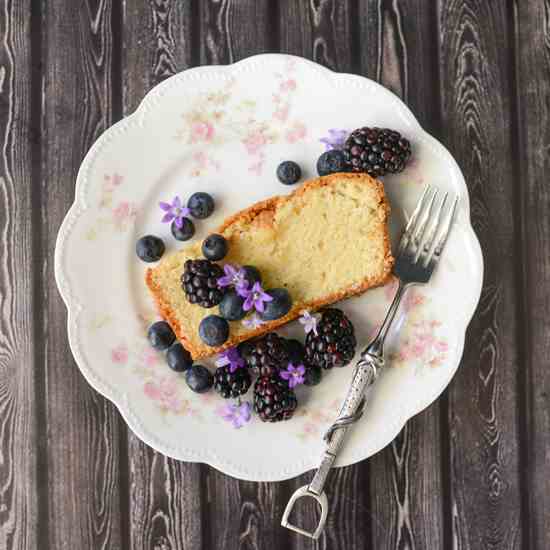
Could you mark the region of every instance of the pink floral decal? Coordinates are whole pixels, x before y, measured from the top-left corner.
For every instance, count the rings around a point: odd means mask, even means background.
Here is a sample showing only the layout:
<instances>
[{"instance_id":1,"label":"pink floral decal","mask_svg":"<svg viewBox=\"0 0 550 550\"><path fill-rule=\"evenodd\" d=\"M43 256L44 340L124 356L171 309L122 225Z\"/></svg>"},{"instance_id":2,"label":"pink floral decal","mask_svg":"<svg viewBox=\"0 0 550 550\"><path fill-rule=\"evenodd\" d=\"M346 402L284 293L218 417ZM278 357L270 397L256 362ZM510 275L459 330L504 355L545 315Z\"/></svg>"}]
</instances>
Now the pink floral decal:
<instances>
[{"instance_id":1,"label":"pink floral decal","mask_svg":"<svg viewBox=\"0 0 550 550\"><path fill-rule=\"evenodd\" d=\"M413 288L408 290L403 299L402 306L402 311L405 317L403 326L396 341L392 343L389 355L393 366L413 366L420 367L427 366L434 367L442 365L445 361L449 345L446 339L438 334L442 324L427 311L425 307L428 303L428 298L417 289ZM392 301L398 286L397 278L392 277L391 281L384 287L384 294L388 304ZM373 329L371 336L374 337L380 328L380 324Z\"/></svg>"},{"instance_id":2,"label":"pink floral decal","mask_svg":"<svg viewBox=\"0 0 550 550\"><path fill-rule=\"evenodd\" d=\"M125 231L132 222L137 214L136 208L128 201L122 201L113 209L112 214L112 221L114 226L116 230L121 231Z\"/></svg>"},{"instance_id":3,"label":"pink floral decal","mask_svg":"<svg viewBox=\"0 0 550 550\"><path fill-rule=\"evenodd\" d=\"M302 140L306 137L307 131L305 125L300 122L295 122L292 127L288 130L285 135L286 139L289 143L295 143Z\"/></svg>"},{"instance_id":4,"label":"pink floral decal","mask_svg":"<svg viewBox=\"0 0 550 550\"><path fill-rule=\"evenodd\" d=\"M168 413L178 415L188 415L202 421L202 407L198 405L199 401L204 401L204 396L198 396L189 390L182 375L171 371L166 366L161 353L157 352L141 340L132 345L120 344L111 349L109 353L112 365L123 365L129 367L134 375L142 381L143 394L157 406L163 414Z\"/></svg>"},{"instance_id":5,"label":"pink floral decal","mask_svg":"<svg viewBox=\"0 0 550 550\"><path fill-rule=\"evenodd\" d=\"M232 79L228 81L222 90L197 97L182 116L184 124L175 134L175 139L194 145L208 146L208 150L198 151L193 159L192 177L202 175L208 170L219 170L219 162L214 158L212 146L232 141L240 142L249 158L247 170L260 177L265 165L266 149L269 145L283 141L293 144L305 139L307 135L307 128L302 121L293 117L292 105L294 96L299 89L299 85L293 74L295 70L295 63L285 63L282 71L275 74L276 82L272 97L273 109L266 119L258 118L256 101L249 99L242 99L242 95L235 93L236 81Z\"/></svg>"},{"instance_id":6,"label":"pink floral decal","mask_svg":"<svg viewBox=\"0 0 550 550\"><path fill-rule=\"evenodd\" d=\"M125 345L121 344L111 350L111 359L113 363L117 364L121 364L123 365L127 363L129 355L128 354L128 349Z\"/></svg>"},{"instance_id":7,"label":"pink floral decal","mask_svg":"<svg viewBox=\"0 0 550 550\"><path fill-rule=\"evenodd\" d=\"M215 132L214 127L210 122L206 121L195 121L191 126L191 137L190 139L191 143L204 142L211 142L214 137Z\"/></svg>"},{"instance_id":8,"label":"pink floral decal","mask_svg":"<svg viewBox=\"0 0 550 550\"><path fill-rule=\"evenodd\" d=\"M341 404L340 400L336 399L323 407L308 407L305 405L297 409L295 415L298 418L305 418L305 421L297 435L299 439L306 440L312 438L317 438L321 436L331 423L335 420Z\"/></svg>"},{"instance_id":9,"label":"pink floral decal","mask_svg":"<svg viewBox=\"0 0 550 550\"><path fill-rule=\"evenodd\" d=\"M134 203L121 199L116 200L116 195L123 186L125 177L114 171L113 173L104 175L98 204L100 211L105 214L98 218L92 227L86 232L85 237L88 240L94 240L102 231L109 230L114 230L118 232L124 232L133 226L137 212Z\"/></svg>"},{"instance_id":10,"label":"pink floral decal","mask_svg":"<svg viewBox=\"0 0 550 550\"><path fill-rule=\"evenodd\" d=\"M192 166L190 174L191 177L198 177L204 174L210 170L216 171L216 172L220 170L220 163L214 158L208 154L204 151L197 151L192 156Z\"/></svg>"},{"instance_id":11,"label":"pink floral decal","mask_svg":"<svg viewBox=\"0 0 550 550\"><path fill-rule=\"evenodd\" d=\"M163 412L170 412L176 414L181 414L186 412L189 407L189 403L179 395L178 386L178 380L173 378L161 377L155 380L146 381L143 387L144 394L155 402Z\"/></svg>"},{"instance_id":12,"label":"pink floral decal","mask_svg":"<svg viewBox=\"0 0 550 550\"><path fill-rule=\"evenodd\" d=\"M392 357L394 363L399 364L414 364L421 366L437 367L444 363L449 346L445 339L437 335L437 328L441 326L440 321L430 320L422 320L420 321L411 323L407 336L399 342L399 345Z\"/></svg>"}]
</instances>

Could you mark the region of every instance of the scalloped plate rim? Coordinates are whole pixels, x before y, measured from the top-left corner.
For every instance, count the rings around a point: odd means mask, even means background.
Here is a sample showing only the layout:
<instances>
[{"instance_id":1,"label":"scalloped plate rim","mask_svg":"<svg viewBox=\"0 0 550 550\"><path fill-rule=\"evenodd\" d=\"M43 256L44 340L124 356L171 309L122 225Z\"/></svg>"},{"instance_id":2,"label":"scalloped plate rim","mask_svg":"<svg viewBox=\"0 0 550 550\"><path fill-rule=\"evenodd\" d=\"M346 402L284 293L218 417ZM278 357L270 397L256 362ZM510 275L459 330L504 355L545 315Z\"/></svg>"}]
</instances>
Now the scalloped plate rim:
<instances>
[{"instance_id":1,"label":"scalloped plate rim","mask_svg":"<svg viewBox=\"0 0 550 550\"><path fill-rule=\"evenodd\" d=\"M309 66L321 73L334 79L352 79L363 85L365 81L375 90L397 104L407 123L412 124L432 146L445 156L464 191L467 224L461 227L467 232L467 238L480 267L475 285L476 299L469 309L464 330L458 337L457 352L459 359L440 386L430 393L424 393L415 401L411 403L411 410L406 410L402 407L373 449L366 451L364 446L357 445L349 460L337 467L348 466L372 456L389 444L403 428L406 422L432 404L447 387L461 363L466 329L474 314L481 295L484 266L480 244L471 224L470 218L469 195L463 174L453 156L439 141L424 130L408 106L395 94L375 81L359 75L336 72L301 57L284 54L269 53L252 56L232 64L194 67L176 74L155 86L146 94L134 112L114 124L104 131L87 152L78 171L75 188L75 199L64 218L57 235L54 257L55 277L60 294L68 311L67 324L69 345L78 366L84 377L91 386L115 405L131 430L149 446L168 457L189 462L205 463L230 476L249 481L280 481L292 478L317 467L319 458L316 454L307 457L292 469L286 468L281 471L263 471L243 469L210 452L199 453L180 447L174 451L139 426L139 422L124 394L108 385L103 379L96 379L93 367L81 356L74 332L77 328L77 320L83 306L74 299L65 284L67 280L62 268L63 244L72 225L77 223L80 208L86 211L87 207L83 193L84 173L104 144L118 132L134 124L154 106L154 101L162 99L162 92L182 80L183 84L191 77L209 74L216 75L240 68L251 68L271 58L289 58Z\"/></svg>"}]
</instances>

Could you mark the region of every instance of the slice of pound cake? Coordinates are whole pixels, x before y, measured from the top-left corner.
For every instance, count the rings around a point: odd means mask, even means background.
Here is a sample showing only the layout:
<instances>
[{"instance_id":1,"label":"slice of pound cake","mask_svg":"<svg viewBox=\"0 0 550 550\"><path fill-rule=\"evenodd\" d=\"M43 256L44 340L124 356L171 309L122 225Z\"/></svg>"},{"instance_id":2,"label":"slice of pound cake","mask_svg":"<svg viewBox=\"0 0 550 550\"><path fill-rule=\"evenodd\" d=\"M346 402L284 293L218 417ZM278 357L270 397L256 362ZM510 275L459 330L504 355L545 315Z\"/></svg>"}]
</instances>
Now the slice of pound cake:
<instances>
[{"instance_id":1,"label":"slice of pound cake","mask_svg":"<svg viewBox=\"0 0 550 550\"><path fill-rule=\"evenodd\" d=\"M195 359L206 357L253 337L267 332L299 316L303 310L313 310L384 283L391 272L393 264L387 225L389 210L382 183L365 174L338 173L310 180L288 196L276 197L257 203L227 219L217 232L224 236L229 244L229 252L221 264L253 265L261 271L263 289L287 288L292 299L292 307L286 316L253 329L248 328L239 321L230 322L230 336L221 347L208 347L199 336L199 325L202 319L218 312L218 307L204 308L187 300L181 281L185 260L201 258L201 245L198 243L166 257L154 268L147 270L146 282L154 297L162 316L169 322L178 338Z\"/></svg>"}]
</instances>

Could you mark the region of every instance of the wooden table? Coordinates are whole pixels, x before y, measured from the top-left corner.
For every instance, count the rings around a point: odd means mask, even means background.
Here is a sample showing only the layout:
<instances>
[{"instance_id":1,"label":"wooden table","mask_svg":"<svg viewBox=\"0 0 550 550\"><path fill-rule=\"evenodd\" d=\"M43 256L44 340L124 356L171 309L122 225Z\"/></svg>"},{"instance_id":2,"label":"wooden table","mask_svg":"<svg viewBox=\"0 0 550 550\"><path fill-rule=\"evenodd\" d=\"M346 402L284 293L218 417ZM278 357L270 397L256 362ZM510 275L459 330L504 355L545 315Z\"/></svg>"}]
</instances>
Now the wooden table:
<instances>
[{"instance_id":1,"label":"wooden table","mask_svg":"<svg viewBox=\"0 0 550 550\"><path fill-rule=\"evenodd\" d=\"M550 3L545 0L0 0L0 549L263 549L545 549L550 548L550 321L550 197L548 175L550 140ZM74 362L67 343L65 309L54 283L53 254L57 230L72 200L77 169L88 148L108 126L134 110L149 88L178 71L200 64L229 63L266 50L302 55L334 69L366 75L383 83L408 102L423 126L451 150L464 171L472 199L472 219L484 251L486 274L481 302L469 329L463 363L448 390L433 406L410 421L394 443L368 461L338 470L327 487L332 508L325 534L317 544L279 528L280 515L290 493L311 476L276 484L240 482L203 465L178 463L152 451L129 432L114 406L88 387ZM312 521L314 509L304 507L299 521Z\"/></svg>"}]
</instances>

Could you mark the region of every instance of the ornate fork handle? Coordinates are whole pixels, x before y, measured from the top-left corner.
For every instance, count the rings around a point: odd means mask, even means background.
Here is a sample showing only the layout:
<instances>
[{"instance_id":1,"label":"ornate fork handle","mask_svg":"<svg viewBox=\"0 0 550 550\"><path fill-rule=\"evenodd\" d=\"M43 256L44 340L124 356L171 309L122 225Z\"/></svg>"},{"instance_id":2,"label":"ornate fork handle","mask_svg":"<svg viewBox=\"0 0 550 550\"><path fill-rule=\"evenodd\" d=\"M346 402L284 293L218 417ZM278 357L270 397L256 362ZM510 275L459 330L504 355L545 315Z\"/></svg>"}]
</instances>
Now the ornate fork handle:
<instances>
[{"instance_id":1,"label":"ornate fork handle","mask_svg":"<svg viewBox=\"0 0 550 550\"><path fill-rule=\"evenodd\" d=\"M347 432L353 423L357 421L362 415L365 403L365 393L368 387L373 384L384 365L384 358L383 354L384 342L394 319L404 292L408 286L400 281L398 289L384 321L376 337L366 348L356 366L350 387L341 407L336 420L326 433L324 438L327 445L320 464L310 484L297 490L291 498L286 508L281 522L283 526L314 539L318 538L323 529L327 513L327 499L323 490L328 475L335 461L344 441ZM296 500L304 496L311 496L321 504L321 517L317 529L312 532L307 531L289 523L288 518Z\"/></svg>"}]
</instances>

